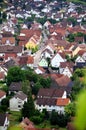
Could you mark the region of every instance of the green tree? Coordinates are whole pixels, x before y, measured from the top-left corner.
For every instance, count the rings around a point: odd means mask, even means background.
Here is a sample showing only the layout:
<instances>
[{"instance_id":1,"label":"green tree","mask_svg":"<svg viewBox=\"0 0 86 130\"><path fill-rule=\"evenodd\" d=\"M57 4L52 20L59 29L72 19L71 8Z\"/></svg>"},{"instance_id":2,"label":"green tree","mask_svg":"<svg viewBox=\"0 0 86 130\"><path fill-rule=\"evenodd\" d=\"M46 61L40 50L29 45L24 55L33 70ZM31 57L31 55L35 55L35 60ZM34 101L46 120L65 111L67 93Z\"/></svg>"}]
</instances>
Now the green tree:
<instances>
[{"instance_id":1,"label":"green tree","mask_svg":"<svg viewBox=\"0 0 86 130\"><path fill-rule=\"evenodd\" d=\"M22 91L26 94L28 94L31 90L30 84L29 80L26 80L22 82Z\"/></svg>"},{"instance_id":2,"label":"green tree","mask_svg":"<svg viewBox=\"0 0 86 130\"><path fill-rule=\"evenodd\" d=\"M34 95L38 95L37 94L40 88L42 88L42 84L41 86L40 82L36 82L34 86L32 88L32 92Z\"/></svg>"},{"instance_id":3,"label":"green tree","mask_svg":"<svg viewBox=\"0 0 86 130\"><path fill-rule=\"evenodd\" d=\"M32 97L31 92L29 92L28 97L28 101L24 103L22 110L22 116L24 117L28 117L29 118L33 116L35 111L35 108L34 103Z\"/></svg>"},{"instance_id":4,"label":"green tree","mask_svg":"<svg viewBox=\"0 0 86 130\"><path fill-rule=\"evenodd\" d=\"M68 37L68 41L70 42L74 42L75 38L74 39L74 34L69 34Z\"/></svg>"},{"instance_id":5,"label":"green tree","mask_svg":"<svg viewBox=\"0 0 86 130\"><path fill-rule=\"evenodd\" d=\"M6 79L7 83L8 86L9 84L10 86L11 82L16 82L21 81L25 79L23 72L20 67L16 66L15 67L11 67L8 71Z\"/></svg>"},{"instance_id":6,"label":"green tree","mask_svg":"<svg viewBox=\"0 0 86 130\"><path fill-rule=\"evenodd\" d=\"M43 87L44 88L49 88L51 84L51 79L49 77L45 79L46 78L40 77L39 81L40 83Z\"/></svg>"},{"instance_id":7,"label":"green tree","mask_svg":"<svg viewBox=\"0 0 86 130\"><path fill-rule=\"evenodd\" d=\"M9 97L5 98L1 101L1 105L4 106L6 105L8 109L9 105L9 98L7 98Z\"/></svg>"},{"instance_id":8,"label":"green tree","mask_svg":"<svg viewBox=\"0 0 86 130\"><path fill-rule=\"evenodd\" d=\"M51 113L50 118L50 122L52 125L56 125L57 123L57 112L55 112L54 109Z\"/></svg>"},{"instance_id":9,"label":"green tree","mask_svg":"<svg viewBox=\"0 0 86 130\"><path fill-rule=\"evenodd\" d=\"M67 20L68 22L72 22L72 23L74 27L77 23L77 20L73 17L68 17Z\"/></svg>"},{"instance_id":10,"label":"green tree","mask_svg":"<svg viewBox=\"0 0 86 130\"><path fill-rule=\"evenodd\" d=\"M76 104L73 102L69 104L65 107L65 114L69 116L69 117L74 116L75 116L76 108Z\"/></svg>"}]
</instances>

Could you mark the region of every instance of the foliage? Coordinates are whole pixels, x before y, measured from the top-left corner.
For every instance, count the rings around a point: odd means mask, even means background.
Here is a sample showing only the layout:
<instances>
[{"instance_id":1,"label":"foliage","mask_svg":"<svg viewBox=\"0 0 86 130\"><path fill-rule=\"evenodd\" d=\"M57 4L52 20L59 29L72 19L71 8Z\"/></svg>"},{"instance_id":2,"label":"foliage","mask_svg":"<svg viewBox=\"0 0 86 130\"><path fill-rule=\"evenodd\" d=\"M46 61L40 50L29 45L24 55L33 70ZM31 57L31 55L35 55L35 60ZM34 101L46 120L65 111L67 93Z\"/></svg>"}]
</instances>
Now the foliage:
<instances>
[{"instance_id":1,"label":"foliage","mask_svg":"<svg viewBox=\"0 0 86 130\"><path fill-rule=\"evenodd\" d=\"M77 107L76 111L76 115L75 122L74 123L77 129L78 130L85 130L86 128L86 106L85 102L86 98L86 90L83 90L80 94L79 96L78 94L77 105L76 109Z\"/></svg>"},{"instance_id":2,"label":"foliage","mask_svg":"<svg viewBox=\"0 0 86 130\"><path fill-rule=\"evenodd\" d=\"M62 113L58 114L58 112L56 112L53 110L50 117L50 121L52 125L57 125L61 127L65 127L66 126L69 119L69 118L70 117L65 114L60 114Z\"/></svg>"},{"instance_id":3,"label":"foliage","mask_svg":"<svg viewBox=\"0 0 86 130\"><path fill-rule=\"evenodd\" d=\"M6 112L7 110L7 106L5 105L1 105L0 108L0 112Z\"/></svg>"},{"instance_id":4,"label":"foliage","mask_svg":"<svg viewBox=\"0 0 86 130\"><path fill-rule=\"evenodd\" d=\"M74 34L69 34L68 37L67 37L69 42L74 42L75 38L74 40Z\"/></svg>"},{"instance_id":5,"label":"foliage","mask_svg":"<svg viewBox=\"0 0 86 130\"><path fill-rule=\"evenodd\" d=\"M37 94L40 88L42 88L42 84L41 86L40 82L36 82L34 86L32 88L32 92L34 95L38 95Z\"/></svg>"},{"instance_id":6,"label":"foliage","mask_svg":"<svg viewBox=\"0 0 86 130\"><path fill-rule=\"evenodd\" d=\"M69 116L70 117L71 116L75 116L76 109L76 105L75 102L73 102L69 104L65 107L65 114Z\"/></svg>"},{"instance_id":7,"label":"foliage","mask_svg":"<svg viewBox=\"0 0 86 130\"><path fill-rule=\"evenodd\" d=\"M24 103L22 110L22 116L24 117L28 117L29 118L33 116L35 111L35 108L34 103L32 97L31 92L29 92L28 97L28 101Z\"/></svg>"},{"instance_id":8,"label":"foliage","mask_svg":"<svg viewBox=\"0 0 86 130\"><path fill-rule=\"evenodd\" d=\"M24 80L22 83L22 91L26 94L30 93L28 92L31 91L30 84L29 80Z\"/></svg>"},{"instance_id":9,"label":"foliage","mask_svg":"<svg viewBox=\"0 0 86 130\"><path fill-rule=\"evenodd\" d=\"M74 84L72 88L71 96L71 100L75 100L77 96L77 95L81 90L83 87L83 86L78 77L77 77L74 82Z\"/></svg>"},{"instance_id":10,"label":"foliage","mask_svg":"<svg viewBox=\"0 0 86 130\"><path fill-rule=\"evenodd\" d=\"M77 23L77 20L73 17L68 17L67 20L68 22L72 22L72 23L74 27Z\"/></svg>"},{"instance_id":11,"label":"foliage","mask_svg":"<svg viewBox=\"0 0 86 130\"><path fill-rule=\"evenodd\" d=\"M13 82L17 82L21 81L25 79L23 72L20 67L16 66L15 67L11 67L8 71L6 79L7 81L7 85L9 85Z\"/></svg>"},{"instance_id":12,"label":"foliage","mask_svg":"<svg viewBox=\"0 0 86 130\"><path fill-rule=\"evenodd\" d=\"M4 106L6 105L8 109L9 105L9 98L7 97L5 98L1 101L1 105Z\"/></svg>"},{"instance_id":13,"label":"foliage","mask_svg":"<svg viewBox=\"0 0 86 130\"><path fill-rule=\"evenodd\" d=\"M38 114L37 116L32 116L31 118L31 122L32 120L35 124L39 124L43 121L42 116L41 118Z\"/></svg>"},{"instance_id":14,"label":"foliage","mask_svg":"<svg viewBox=\"0 0 86 130\"><path fill-rule=\"evenodd\" d=\"M74 100L76 99L77 93L78 95L80 91L84 88L86 88L86 68L81 68L83 69L76 69L74 73L72 78L74 81L74 86L73 84L71 95L71 99ZM82 80L79 79L82 78Z\"/></svg>"},{"instance_id":15,"label":"foliage","mask_svg":"<svg viewBox=\"0 0 86 130\"><path fill-rule=\"evenodd\" d=\"M49 77L45 79L46 78L40 77L39 81L40 83L43 87L44 88L49 88L51 83L51 79Z\"/></svg>"}]
</instances>

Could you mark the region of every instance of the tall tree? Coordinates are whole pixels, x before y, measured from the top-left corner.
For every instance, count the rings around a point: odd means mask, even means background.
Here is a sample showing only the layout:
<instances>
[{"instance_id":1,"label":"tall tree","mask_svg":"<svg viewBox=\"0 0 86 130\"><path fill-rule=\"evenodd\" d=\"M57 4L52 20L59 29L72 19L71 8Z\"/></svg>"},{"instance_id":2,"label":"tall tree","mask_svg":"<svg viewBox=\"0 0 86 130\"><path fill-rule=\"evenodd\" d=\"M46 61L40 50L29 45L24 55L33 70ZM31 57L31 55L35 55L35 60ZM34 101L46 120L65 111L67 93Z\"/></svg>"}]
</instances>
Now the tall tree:
<instances>
[{"instance_id":1,"label":"tall tree","mask_svg":"<svg viewBox=\"0 0 86 130\"><path fill-rule=\"evenodd\" d=\"M29 118L33 116L35 111L35 108L34 103L32 97L31 92L29 92L28 97L28 101L24 103L22 111L22 116L24 117L28 117Z\"/></svg>"}]
</instances>

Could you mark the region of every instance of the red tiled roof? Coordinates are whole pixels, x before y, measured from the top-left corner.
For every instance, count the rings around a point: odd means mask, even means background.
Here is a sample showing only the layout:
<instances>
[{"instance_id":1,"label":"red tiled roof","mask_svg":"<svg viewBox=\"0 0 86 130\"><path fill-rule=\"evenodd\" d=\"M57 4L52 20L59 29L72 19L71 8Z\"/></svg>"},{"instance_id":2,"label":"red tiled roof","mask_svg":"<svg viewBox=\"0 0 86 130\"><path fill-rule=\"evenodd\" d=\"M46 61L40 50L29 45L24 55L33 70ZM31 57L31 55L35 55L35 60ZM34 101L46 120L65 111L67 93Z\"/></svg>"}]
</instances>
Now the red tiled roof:
<instances>
[{"instance_id":1,"label":"red tiled roof","mask_svg":"<svg viewBox=\"0 0 86 130\"><path fill-rule=\"evenodd\" d=\"M5 44L7 40L8 42L9 40L10 44L15 44L15 38L13 37L3 37L2 40L2 44Z\"/></svg>"},{"instance_id":2,"label":"red tiled roof","mask_svg":"<svg viewBox=\"0 0 86 130\"><path fill-rule=\"evenodd\" d=\"M86 51L86 50L80 50L78 53L78 55L82 56Z\"/></svg>"},{"instance_id":3,"label":"red tiled roof","mask_svg":"<svg viewBox=\"0 0 86 130\"><path fill-rule=\"evenodd\" d=\"M30 38L34 35L36 35L40 37L41 33L41 30L37 30L27 29L22 29L20 33L26 34L24 35L29 38Z\"/></svg>"},{"instance_id":4,"label":"red tiled roof","mask_svg":"<svg viewBox=\"0 0 86 130\"><path fill-rule=\"evenodd\" d=\"M28 56L27 64L33 64L34 63L34 59L33 56Z\"/></svg>"},{"instance_id":5,"label":"red tiled roof","mask_svg":"<svg viewBox=\"0 0 86 130\"><path fill-rule=\"evenodd\" d=\"M5 76L4 72L0 72L0 79L5 79Z\"/></svg>"},{"instance_id":6,"label":"red tiled roof","mask_svg":"<svg viewBox=\"0 0 86 130\"><path fill-rule=\"evenodd\" d=\"M68 105L68 104L70 101L70 99L68 98L58 98L56 104L58 106L64 106Z\"/></svg>"},{"instance_id":7,"label":"red tiled roof","mask_svg":"<svg viewBox=\"0 0 86 130\"><path fill-rule=\"evenodd\" d=\"M1 90L0 91L0 98L2 98L5 94L6 96L6 92L5 92Z\"/></svg>"},{"instance_id":8,"label":"red tiled roof","mask_svg":"<svg viewBox=\"0 0 86 130\"><path fill-rule=\"evenodd\" d=\"M67 86L71 81L71 79L67 76L64 75L60 78L56 79L57 84L62 87L67 87Z\"/></svg>"}]
</instances>

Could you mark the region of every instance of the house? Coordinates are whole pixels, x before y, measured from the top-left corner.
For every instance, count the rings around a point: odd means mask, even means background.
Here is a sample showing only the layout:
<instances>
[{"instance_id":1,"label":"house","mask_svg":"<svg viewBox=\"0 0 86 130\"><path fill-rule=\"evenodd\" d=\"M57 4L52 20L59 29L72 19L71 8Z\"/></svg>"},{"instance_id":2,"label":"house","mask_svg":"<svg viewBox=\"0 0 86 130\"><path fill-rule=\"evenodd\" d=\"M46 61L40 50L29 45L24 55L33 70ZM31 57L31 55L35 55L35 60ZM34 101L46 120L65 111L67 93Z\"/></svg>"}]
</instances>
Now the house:
<instances>
[{"instance_id":1,"label":"house","mask_svg":"<svg viewBox=\"0 0 86 130\"><path fill-rule=\"evenodd\" d=\"M34 63L34 57L30 55L29 54L27 61L27 66L33 69Z\"/></svg>"},{"instance_id":2,"label":"house","mask_svg":"<svg viewBox=\"0 0 86 130\"><path fill-rule=\"evenodd\" d=\"M42 50L41 57L48 58L52 58L53 53L48 49L45 49L43 52Z\"/></svg>"},{"instance_id":3,"label":"house","mask_svg":"<svg viewBox=\"0 0 86 130\"><path fill-rule=\"evenodd\" d=\"M43 67L39 66L35 69L35 73L38 74L44 74L46 71Z\"/></svg>"},{"instance_id":4,"label":"house","mask_svg":"<svg viewBox=\"0 0 86 130\"><path fill-rule=\"evenodd\" d=\"M9 121L8 116L4 113L0 113L0 130L7 130L7 129L9 125Z\"/></svg>"},{"instance_id":5,"label":"house","mask_svg":"<svg viewBox=\"0 0 86 130\"><path fill-rule=\"evenodd\" d=\"M9 58L14 58L18 56L21 56L23 52L23 50L21 46L11 46L7 45L5 46L1 46L0 49L0 57L4 60L6 60L4 61L11 59Z\"/></svg>"},{"instance_id":6,"label":"house","mask_svg":"<svg viewBox=\"0 0 86 130\"><path fill-rule=\"evenodd\" d=\"M82 56L82 57L86 62L86 52L84 52Z\"/></svg>"},{"instance_id":7,"label":"house","mask_svg":"<svg viewBox=\"0 0 86 130\"><path fill-rule=\"evenodd\" d=\"M81 50L78 52L78 56L81 56L86 62L86 50Z\"/></svg>"},{"instance_id":8,"label":"house","mask_svg":"<svg viewBox=\"0 0 86 130\"><path fill-rule=\"evenodd\" d=\"M60 65L59 69L59 73L62 74L62 73L66 67L70 68L70 69L73 73L73 69L74 63L73 62L69 62L65 61L67 62L61 62Z\"/></svg>"},{"instance_id":9,"label":"house","mask_svg":"<svg viewBox=\"0 0 86 130\"><path fill-rule=\"evenodd\" d=\"M14 93L21 92L22 90L22 82L12 82L9 87L9 94L13 92Z\"/></svg>"},{"instance_id":10,"label":"house","mask_svg":"<svg viewBox=\"0 0 86 130\"><path fill-rule=\"evenodd\" d=\"M71 79L66 75L67 76L63 75L62 76L56 79L55 80L60 88L64 88L64 91L65 89L71 81Z\"/></svg>"},{"instance_id":11,"label":"house","mask_svg":"<svg viewBox=\"0 0 86 130\"><path fill-rule=\"evenodd\" d=\"M47 68L48 66L48 62L46 58L41 58L41 60L39 62L39 66L44 67L42 68Z\"/></svg>"},{"instance_id":12,"label":"house","mask_svg":"<svg viewBox=\"0 0 86 130\"><path fill-rule=\"evenodd\" d=\"M14 46L15 44L15 38L13 37L2 37L1 44L2 45L9 45Z\"/></svg>"},{"instance_id":13,"label":"house","mask_svg":"<svg viewBox=\"0 0 86 130\"><path fill-rule=\"evenodd\" d=\"M72 49L72 55L73 57L78 54L78 52L82 49L76 44Z\"/></svg>"},{"instance_id":14,"label":"house","mask_svg":"<svg viewBox=\"0 0 86 130\"><path fill-rule=\"evenodd\" d=\"M68 67L67 67L63 70L62 74L65 75L67 75L69 78L72 77L73 70L72 72L71 69Z\"/></svg>"},{"instance_id":15,"label":"house","mask_svg":"<svg viewBox=\"0 0 86 130\"><path fill-rule=\"evenodd\" d=\"M20 33L20 36L23 36L24 42L24 44L26 48L31 48L29 49L34 48L40 43L42 35L41 37L41 30L35 29L36 30L32 29L22 29ZM26 37L27 40L25 40ZM23 44L22 42L21 44ZM20 38L20 37L19 36L19 38ZM25 42L26 42L26 43L25 44Z\"/></svg>"},{"instance_id":16,"label":"house","mask_svg":"<svg viewBox=\"0 0 86 130\"><path fill-rule=\"evenodd\" d=\"M58 111L58 109L57 105L56 105L58 97L59 98L63 98L61 99L65 98L65 100L67 95L65 94L67 94L66 91L60 89L56 89L50 88L49 89L41 88L38 93L37 97L37 101L35 105L36 109L40 110L41 112L44 108L45 109L50 112L53 110Z\"/></svg>"},{"instance_id":17,"label":"house","mask_svg":"<svg viewBox=\"0 0 86 130\"><path fill-rule=\"evenodd\" d=\"M54 54L55 48L53 44L49 43L45 46L44 50L48 49L48 51L49 49L51 53Z\"/></svg>"},{"instance_id":18,"label":"house","mask_svg":"<svg viewBox=\"0 0 86 130\"><path fill-rule=\"evenodd\" d=\"M6 98L6 92L2 91L1 89L0 92L0 104L1 102L4 98Z\"/></svg>"},{"instance_id":19,"label":"house","mask_svg":"<svg viewBox=\"0 0 86 130\"><path fill-rule=\"evenodd\" d=\"M0 68L0 73L4 74L6 77L7 73L7 69L3 66L5 65L1 65Z\"/></svg>"},{"instance_id":20,"label":"house","mask_svg":"<svg viewBox=\"0 0 86 130\"><path fill-rule=\"evenodd\" d=\"M51 66L55 68L58 68L60 66L60 62L65 62L65 61L59 53L56 53L51 60Z\"/></svg>"},{"instance_id":21,"label":"house","mask_svg":"<svg viewBox=\"0 0 86 130\"><path fill-rule=\"evenodd\" d=\"M75 65L79 67L82 67L86 66L86 61L80 56L78 56L75 61Z\"/></svg>"},{"instance_id":22,"label":"house","mask_svg":"<svg viewBox=\"0 0 86 130\"><path fill-rule=\"evenodd\" d=\"M2 65L2 67L4 71L5 75L7 75L7 72L10 67L18 66L18 65L17 61L13 58L9 59L8 61L4 61L6 62Z\"/></svg>"},{"instance_id":23,"label":"house","mask_svg":"<svg viewBox=\"0 0 86 130\"><path fill-rule=\"evenodd\" d=\"M10 110L14 111L18 111L22 109L25 102L27 102L27 95L22 92L18 92L17 94L16 92L16 95L10 99L9 104L9 106Z\"/></svg>"},{"instance_id":24,"label":"house","mask_svg":"<svg viewBox=\"0 0 86 130\"><path fill-rule=\"evenodd\" d=\"M56 104L58 113L64 113L65 109L64 111L65 106L69 104L70 103L70 99L68 98L58 98Z\"/></svg>"}]
</instances>

